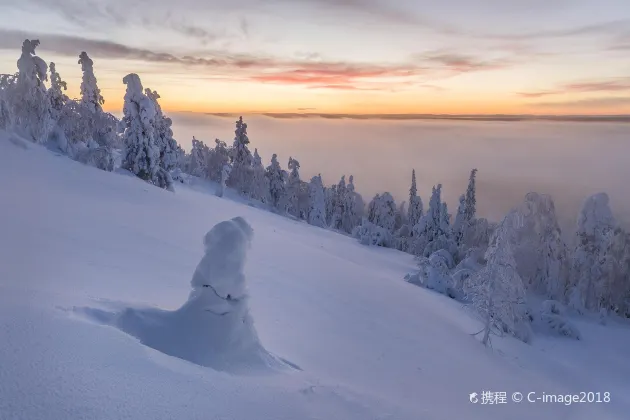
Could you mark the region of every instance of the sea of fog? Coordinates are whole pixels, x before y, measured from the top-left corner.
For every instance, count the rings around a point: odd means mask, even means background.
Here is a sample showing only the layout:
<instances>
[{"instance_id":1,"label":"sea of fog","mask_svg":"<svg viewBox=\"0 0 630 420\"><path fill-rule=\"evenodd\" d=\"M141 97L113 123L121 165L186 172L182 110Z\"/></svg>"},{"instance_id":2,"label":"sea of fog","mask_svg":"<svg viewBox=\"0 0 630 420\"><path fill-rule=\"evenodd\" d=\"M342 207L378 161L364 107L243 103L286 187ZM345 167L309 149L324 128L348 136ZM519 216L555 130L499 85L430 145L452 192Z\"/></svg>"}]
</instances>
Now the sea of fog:
<instances>
[{"instance_id":1,"label":"sea of fog","mask_svg":"<svg viewBox=\"0 0 630 420\"><path fill-rule=\"evenodd\" d=\"M470 170L478 168L478 210L480 215L497 221L529 191L552 194L564 228L572 228L581 204L587 195L602 191L609 192L614 213L625 223L630 222L630 124L618 123L525 121L521 122L429 120L397 121L310 118L274 118L263 116L247 116L246 120L252 150L257 147L266 166L273 153L277 153L285 169L290 155L300 161L302 179L321 173L327 185L338 182L341 175L354 175L356 188L368 201L376 192L390 191L398 201L407 199L412 169L416 169L419 193L427 206L433 184L441 183L450 212L455 212L459 195L465 191ZM190 150L192 136L213 147L215 137L232 144L235 117L221 117L189 113L172 114L175 137L186 150Z\"/></svg>"}]
</instances>

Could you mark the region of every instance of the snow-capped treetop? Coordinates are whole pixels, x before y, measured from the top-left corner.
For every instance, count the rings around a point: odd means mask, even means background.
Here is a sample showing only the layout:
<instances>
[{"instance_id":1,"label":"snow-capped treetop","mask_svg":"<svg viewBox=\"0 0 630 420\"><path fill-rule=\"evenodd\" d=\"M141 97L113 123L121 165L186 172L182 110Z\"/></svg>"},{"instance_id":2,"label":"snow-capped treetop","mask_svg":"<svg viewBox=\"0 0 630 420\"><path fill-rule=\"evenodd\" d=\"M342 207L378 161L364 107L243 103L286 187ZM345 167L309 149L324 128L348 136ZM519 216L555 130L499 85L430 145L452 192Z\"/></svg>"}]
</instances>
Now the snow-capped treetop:
<instances>
[{"instance_id":1,"label":"snow-capped treetop","mask_svg":"<svg viewBox=\"0 0 630 420\"><path fill-rule=\"evenodd\" d=\"M616 224L609 205L609 198L607 194L602 192L593 195L587 198L584 203L577 220L577 233L589 236L599 236L605 234Z\"/></svg>"},{"instance_id":2,"label":"snow-capped treetop","mask_svg":"<svg viewBox=\"0 0 630 420\"><path fill-rule=\"evenodd\" d=\"M410 190L407 219L411 227L417 224L423 215L423 204L421 198L417 194L416 178L415 169L412 172L412 178Z\"/></svg>"},{"instance_id":3,"label":"snow-capped treetop","mask_svg":"<svg viewBox=\"0 0 630 420\"><path fill-rule=\"evenodd\" d=\"M261 168L263 167L262 160L257 150L257 148L256 147L254 152L253 159L253 166L256 168Z\"/></svg>"},{"instance_id":4,"label":"snow-capped treetop","mask_svg":"<svg viewBox=\"0 0 630 420\"><path fill-rule=\"evenodd\" d=\"M105 102L97 85L97 80L94 74L93 66L93 62L89 57L86 52L82 52L79 56L78 62L81 66L83 73L81 87L81 101L88 106L92 112L102 112L102 106ZM142 92L142 88L140 85L140 92Z\"/></svg>"},{"instance_id":5,"label":"snow-capped treetop","mask_svg":"<svg viewBox=\"0 0 630 420\"><path fill-rule=\"evenodd\" d=\"M288 163L289 175L289 183L298 181L299 183L300 177L299 173L300 165L299 161L291 157L290 158Z\"/></svg>"},{"instance_id":6,"label":"snow-capped treetop","mask_svg":"<svg viewBox=\"0 0 630 420\"><path fill-rule=\"evenodd\" d=\"M45 61L36 55L35 50L40 43L40 40L30 40L26 39L23 43L22 48L22 53L17 62L18 72L18 82L24 82L37 87L41 90L45 89L43 82L47 80L47 65Z\"/></svg>"}]
</instances>

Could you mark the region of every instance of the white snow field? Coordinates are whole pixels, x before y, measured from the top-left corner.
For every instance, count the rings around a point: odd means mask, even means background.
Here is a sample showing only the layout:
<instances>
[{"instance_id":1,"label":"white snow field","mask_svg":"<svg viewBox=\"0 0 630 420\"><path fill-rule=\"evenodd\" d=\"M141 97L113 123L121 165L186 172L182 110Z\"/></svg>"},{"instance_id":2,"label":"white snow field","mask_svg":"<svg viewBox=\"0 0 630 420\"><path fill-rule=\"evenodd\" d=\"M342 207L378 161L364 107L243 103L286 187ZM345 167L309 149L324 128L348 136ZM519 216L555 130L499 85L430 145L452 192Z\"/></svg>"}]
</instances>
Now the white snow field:
<instances>
[{"instance_id":1,"label":"white snow field","mask_svg":"<svg viewBox=\"0 0 630 420\"><path fill-rule=\"evenodd\" d=\"M582 333L582 340L536 335L531 346L510 338L493 338L494 349L486 349L470 334L480 330L480 323L457 302L402 281L405 274L415 269L412 256L392 250L361 246L356 240L267 212L227 198L219 198L200 188L177 186L174 194L132 177L93 169L0 131L0 411L1 420L138 419L268 420L337 419L447 420L462 419L627 419L630 411L630 329L627 323L612 320L606 326L584 319L574 321ZM127 333L109 324L119 313L163 314L180 309L191 294L191 278L204 254L204 236L215 224L241 215L254 230L243 273L248 287L247 310L252 319L251 338L266 361L256 369L243 362L235 370L200 356L208 342L194 338L206 332L191 315L172 328L146 326L162 317L145 317L140 331ZM610 403L512 403L513 392L547 394L610 393ZM472 404L469 393L506 392L507 404ZM147 328L156 328L160 345L146 344ZM209 321L207 337L221 337ZM179 358L155 350L162 348Z\"/></svg>"}]
</instances>

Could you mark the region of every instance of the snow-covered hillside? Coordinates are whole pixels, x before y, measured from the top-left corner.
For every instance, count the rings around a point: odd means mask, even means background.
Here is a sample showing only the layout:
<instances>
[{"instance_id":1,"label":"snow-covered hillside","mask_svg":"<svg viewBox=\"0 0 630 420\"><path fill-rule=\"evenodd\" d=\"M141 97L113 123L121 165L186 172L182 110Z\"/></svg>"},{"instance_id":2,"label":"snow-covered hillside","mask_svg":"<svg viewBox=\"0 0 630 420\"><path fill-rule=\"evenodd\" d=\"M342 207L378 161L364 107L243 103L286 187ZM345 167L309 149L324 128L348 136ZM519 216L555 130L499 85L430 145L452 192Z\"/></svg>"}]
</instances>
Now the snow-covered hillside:
<instances>
[{"instance_id":1,"label":"snow-covered hillside","mask_svg":"<svg viewBox=\"0 0 630 420\"><path fill-rule=\"evenodd\" d=\"M606 326L578 319L582 341L537 335L530 346L511 338L494 339L494 349L485 348L472 335L482 325L457 302L403 281L404 275L414 269L413 256L389 249L361 246L356 240L185 186L177 186L175 194L152 186L136 178L94 169L0 131L0 325L0 419L57 420L80 419L218 419L241 420L355 419L626 419L630 408L630 327L612 319ZM262 346L287 368L230 372L205 367L160 352L131 336L86 314L104 314L132 307L180 308L189 295L193 273L204 253L203 237L215 224L241 215L255 230L244 273L249 285L249 311ZM511 393L576 394L590 392L610 392L611 403L511 403ZM506 392L508 403L496 406L470 403L469 393Z\"/></svg>"}]
</instances>

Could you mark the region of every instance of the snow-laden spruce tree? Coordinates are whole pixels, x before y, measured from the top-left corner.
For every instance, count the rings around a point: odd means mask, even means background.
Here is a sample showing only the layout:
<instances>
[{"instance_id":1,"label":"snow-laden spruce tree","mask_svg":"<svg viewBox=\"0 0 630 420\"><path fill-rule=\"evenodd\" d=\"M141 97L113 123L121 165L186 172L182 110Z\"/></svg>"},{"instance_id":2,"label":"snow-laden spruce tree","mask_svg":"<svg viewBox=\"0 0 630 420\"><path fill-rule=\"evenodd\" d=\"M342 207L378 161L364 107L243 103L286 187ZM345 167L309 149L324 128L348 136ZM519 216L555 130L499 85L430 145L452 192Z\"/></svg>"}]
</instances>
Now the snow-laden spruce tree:
<instances>
[{"instance_id":1,"label":"snow-laden spruce tree","mask_svg":"<svg viewBox=\"0 0 630 420\"><path fill-rule=\"evenodd\" d=\"M224 166L231 163L230 162L231 149L227 147L227 143L218 139L215 139L215 147L204 151L206 157L205 162L206 162L205 177L216 182L220 182Z\"/></svg>"},{"instance_id":2,"label":"snow-laden spruce tree","mask_svg":"<svg viewBox=\"0 0 630 420\"><path fill-rule=\"evenodd\" d=\"M23 42L21 55L17 62L18 72L14 83L6 93L11 125L15 131L37 143L43 143L47 141L50 133L54 126L54 122L51 117L49 108L50 104L47 98L47 90L44 82L48 80L47 72L48 67L45 61L36 55L35 50L40 44L39 40L27 40Z\"/></svg>"},{"instance_id":3,"label":"snow-laden spruce tree","mask_svg":"<svg viewBox=\"0 0 630 420\"><path fill-rule=\"evenodd\" d=\"M523 283L518 273L512 247L516 234L522 223L520 216L517 211L511 211L502 221L495 232L485 256L487 262L486 266L465 280L464 290L473 308L480 316L485 327L475 335L483 333L482 344L490 345L490 333L496 333L500 334L507 332L526 342L530 342L532 333L526 313L526 297Z\"/></svg>"},{"instance_id":4,"label":"snow-laden spruce tree","mask_svg":"<svg viewBox=\"0 0 630 420\"><path fill-rule=\"evenodd\" d=\"M172 124L172 120L164 115L158 100L160 96L157 92L147 88L145 91L146 96L151 100L156 111L155 121L154 125L155 131L155 143L159 150L160 167L167 171L170 171L176 168L179 162L182 150L173 136L173 132L171 128Z\"/></svg>"},{"instance_id":5,"label":"snow-laden spruce tree","mask_svg":"<svg viewBox=\"0 0 630 420\"><path fill-rule=\"evenodd\" d=\"M412 179L409 194L408 215L407 213L408 224L411 226L415 226L420 220L423 215L423 204L421 198L417 193L416 177L415 168L412 172Z\"/></svg>"},{"instance_id":6,"label":"snow-laden spruce tree","mask_svg":"<svg viewBox=\"0 0 630 420\"><path fill-rule=\"evenodd\" d=\"M4 74L0 74L0 129L8 129L11 124L11 109L10 96L15 86L16 79L16 75Z\"/></svg>"},{"instance_id":7,"label":"snow-laden spruce tree","mask_svg":"<svg viewBox=\"0 0 630 420\"><path fill-rule=\"evenodd\" d=\"M288 176L286 190L287 188L287 212L295 217L300 218L300 211L299 200L301 183L299 171L300 167L300 162L290 156L288 164L289 173Z\"/></svg>"},{"instance_id":8,"label":"snow-laden spruce tree","mask_svg":"<svg viewBox=\"0 0 630 420\"><path fill-rule=\"evenodd\" d=\"M524 224L518 230L514 250L514 256L517 263L517 269L527 289L555 300L565 301L568 285L568 253L566 245L562 239L562 235L555 212L555 206L551 197L546 195L533 192L527 194L523 203L516 208Z\"/></svg>"},{"instance_id":9,"label":"snow-laden spruce tree","mask_svg":"<svg viewBox=\"0 0 630 420\"><path fill-rule=\"evenodd\" d=\"M603 313L614 313L623 317L630 318L630 234L618 226L614 231L609 244L609 248L603 260L603 265L606 276L602 287L605 291L600 300L600 311Z\"/></svg>"},{"instance_id":10,"label":"snow-laden spruce tree","mask_svg":"<svg viewBox=\"0 0 630 420\"><path fill-rule=\"evenodd\" d=\"M232 169L228 182L228 186L243 194L247 194L250 188L252 173L252 164L253 158L248 146L250 142L247 133L247 124L243 122L242 115L236 123L235 135L230 157Z\"/></svg>"},{"instance_id":11,"label":"snow-laden spruce tree","mask_svg":"<svg viewBox=\"0 0 630 420\"><path fill-rule=\"evenodd\" d=\"M428 211L413 228L414 245L416 254L421 256L428 257L435 252L442 249L450 253L453 257L457 257L457 247L453 238L452 231L450 224L448 210L446 204L441 201L441 191L442 185L438 183L437 187L433 187Z\"/></svg>"},{"instance_id":12,"label":"snow-laden spruce tree","mask_svg":"<svg viewBox=\"0 0 630 420\"><path fill-rule=\"evenodd\" d=\"M56 123L60 119L64 108L69 100L68 96L64 93L67 89L67 83L61 79L60 75L56 70L56 66L54 62L51 62L49 66L50 74L50 86L48 89L47 94L50 105L49 111L52 118Z\"/></svg>"},{"instance_id":13,"label":"snow-laden spruce tree","mask_svg":"<svg viewBox=\"0 0 630 420\"><path fill-rule=\"evenodd\" d=\"M395 219L397 210L395 202L392 196L388 191L382 194L376 194L372 201L369 204L367 210L367 220L375 225L383 228L389 232L393 232L395 225Z\"/></svg>"},{"instance_id":14,"label":"snow-laden spruce tree","mask_svg":"<svg viewBox=\"0 0 630 420\"><path fill-rule=\"evenodd\" d=\"M269 183L269 192L271 204L274 208L282 212L286 211L287 192L286 191L286 180L287 176L285 171L281 168L277 158L277 154L274 153L272 157L270 165L266 169L266 173L265 173Z\"/></svg>"},{"instance_id":15,"label":"snow-laden spruce tree","mask_svg":"<svg viewBox=\"0 0 630 420\"><path fill-rule=\"evenodd\" d=\"M210 151L208 147L204 143L193 136L192 142L192 146L187 170L190 175L196 176L202 178L208 178L208 163ZM223 166L218 170L218 178L214 179L215 181L220 180L220 173ZM223 163L224 165L227 161Z\"/></svg>"},{"instance_id":16,"label":"snow-laden spruce tree","mask_svg":"<svg viewBox=\"0 0 630 420\"><path fill-rule=\"evenodd\" d=\"M331 197L331 205L332 203L330 226L331 228L339 230L343 230L342 227L343 218L346 211L346 206L347 202L346 197L347 191L346 184L345 175L341 177L339 182L331 192L334 191L334 197Z\"/></svg>"},{"instance_id":17,"label":"snow-laden spruce tree","mask_svg":"<svg viewBox=\"0 0 630 420\"><path fill-rule=\"evenodd\" d=\"M571 307L580 311L585 310L591 310L598 311L603 308L603 302L609 292L606 288L610 274L611 265L606 263L609 259L610 246L615 233L616 223L609 205L609 196L605 193L599 193L586 198L578 218L576 236L576 247L572 255L571 268L571 282L569 296L569 303Z\"/></svg>"},{"instance_id":18,"label":"snow-laden spruce tree","mask_svg":"<svg viewBox=\"0 0 630 420\"><path fill-rule=\"evenodd\" d=\"M102 113L102 106L104 103L104 99L97 84L97 80L94 73L93 64L94 64L85 51L79 55L78 65L80 63L83 74L80 88L81 96L81 102L93 113Z\"/></svg>"},{"instance_id":19,"label":"snow-laden spruce tree","mask_svg":"<svg viewBox=\"0 0 630 420\"><path fill-rule=\"evenodd\" d=\"M460 255L465 255L468 248L465 239L468 231L474 223L476 212L476 179L477 169L472 169L470 174L468 186L465 195L460 196L458 209L453 228L454 239L458 248Z\"/></svg>"},{"instance_id":20,"label":"snow-laden spruce tree","mask_svg":"<svg viewBox=\"0 0 630 420\"><path fill-rule=\"evenodd\" d=\"M329 188L325 188L326 212L326 220L327 226L332 226L333 219L336 217L335 213L337 209L337 185L332 184Z\"/></svg>"},{"instance_id":21,"label":"snow-laden spruce tree","mask_svg":"<svg viewBox=\"0 0 630 420\"><path fill-rule=\"evenodd\" d=\"M309 185L309 200L308 223L318 227L326 227L325 212L325 205L326 207L324 188L321 175L313 176Z\"/></svg>"},{"instance_id":22,"label":"snow-laden spruce tree","mask_svg":"<svg viewBox=\"0 0 630 420\"><path fill-rule=\"evenodd\" d=\"M363 211L364 203L360 194L356 192L356 189L354 183L354 178L351 174L346 185L345 182L345 178L342 178L343 183L339 183L344 186L345 192L343 198L344 202L340 209L344 212L341 215L341 230L347 233L351 233L355 227L359 225L363 216Z\"/></svg>"},{"instance_id":23,"label":"snow-laden spruce tree","mask_svg":"<svg viewBox=\"0 0 630 420\"><path fill-rule=\"evenodd\" d=\"M265 169L262 163L262 160L256 148L253 155L252 174L252 180L251 187L249 191L249 197L267 204L269 197L269 186L268 181L265 175Z\"/></svg>"},{"instance_id":24,"label":"snow-laden spruce tree","mask_svg":"<svg viewBox=\"0 0 630 420\"><path fill-rule=\"evenodd\" d=\"M156 179L159 167L159 150L154 140L156 111L153 101L143 93L143 88L139 76L133 73L123 77L123 82L127 87L124 102L122 123L124 127L123 137L125 148L121 167L130 171L143 180L153 183Z\"/></svg>"}]
</instances>

